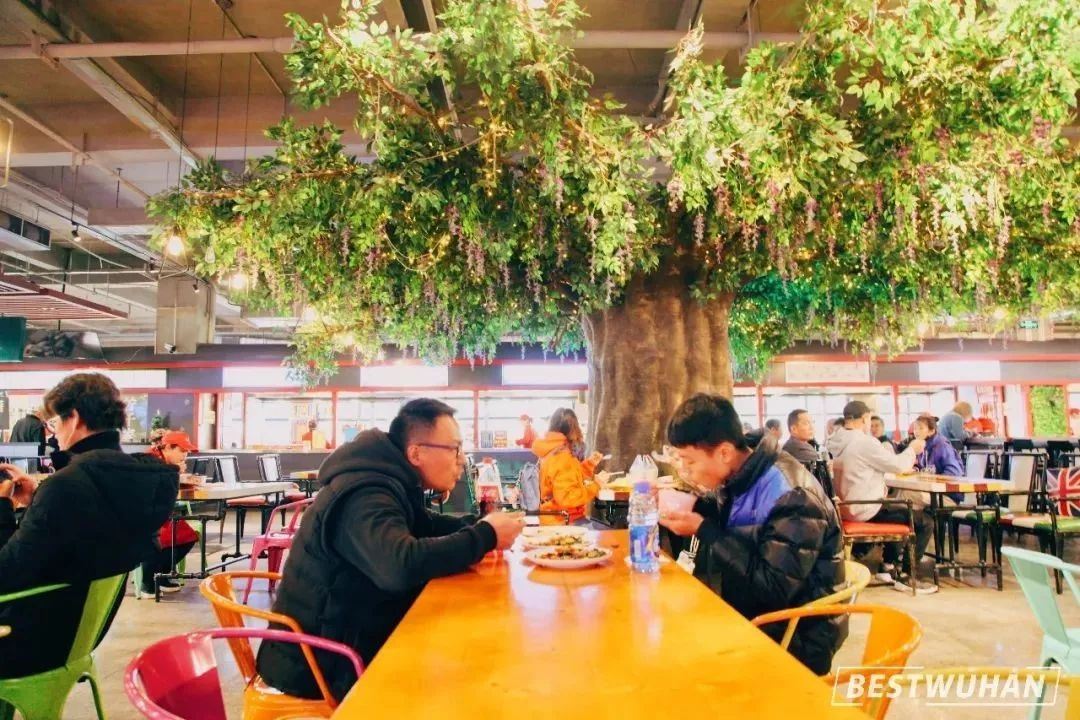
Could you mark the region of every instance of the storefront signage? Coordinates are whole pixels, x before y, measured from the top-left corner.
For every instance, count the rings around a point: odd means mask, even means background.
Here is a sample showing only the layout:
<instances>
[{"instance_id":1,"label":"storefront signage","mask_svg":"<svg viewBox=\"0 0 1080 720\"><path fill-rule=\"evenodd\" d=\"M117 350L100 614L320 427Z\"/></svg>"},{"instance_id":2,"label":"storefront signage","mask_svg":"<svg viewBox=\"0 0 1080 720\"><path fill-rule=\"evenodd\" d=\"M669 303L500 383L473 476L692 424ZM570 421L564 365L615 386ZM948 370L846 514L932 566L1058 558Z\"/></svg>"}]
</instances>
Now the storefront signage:
<instances>
[{"instance_id":1,"label":"storefront signage","mask_svg":"<svg viewBox=\"0 0 1080 720\"><path fill-rule=\"evenodd\" d=\"M1021 319L1018 324L1020 329L1032 330L1038 329L1039 323L1037 319Z\"/></svg>"},{"instance_id":2,"label":"storefront signage","mask_svg":"<svg viewBox=\"0 0 1080 720\"><path fill-rule=\"evenodd\" d=\"M870 383L869 363L864 362L784 362L786 380L788 384L828 383Z\"/></svg>"}]
</instances>

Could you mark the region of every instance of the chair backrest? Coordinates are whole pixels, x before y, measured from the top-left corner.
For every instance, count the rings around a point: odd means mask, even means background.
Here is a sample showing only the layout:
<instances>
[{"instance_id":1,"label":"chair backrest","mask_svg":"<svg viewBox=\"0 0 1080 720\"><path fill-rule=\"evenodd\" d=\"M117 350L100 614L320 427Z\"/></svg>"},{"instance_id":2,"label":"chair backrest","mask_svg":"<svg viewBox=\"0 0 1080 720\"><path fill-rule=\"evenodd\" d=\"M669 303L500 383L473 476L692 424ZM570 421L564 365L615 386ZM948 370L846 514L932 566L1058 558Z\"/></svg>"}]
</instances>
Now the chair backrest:
<instances>
[{"instance_id":1,"label":"chair backrest","mask_svg":"<svg viewBox=\"0 0 1080 720\"><path fill-rule=\"evenodd\" d=\"M274 533L280 533L280 530L275 531L275 517L279 514L286 515L292 511L292 515L284 532L295 533L296 529L301 517L306 509L315 501L314 497L298 501L276 506L271 513L267 525L267 534Z\"/></svg>"},{"instance_id":2,"label":"chair backrest","mask_svg":"<svg viewBox=\"0 0 1080 720\"><path fill-rule=\"evenodd\" d=\"M1046 470L1046 490L1049 502L1055 506L1057 514L1064 517L1080 517L1080 468L1058 468Z\"/></svg>"},{"instance_id":3,"label":"chair backrest","mask_svg":"<svg viewBox=\"0 0 1080 720\"><path fill-rule=\"evenodd\" d=\"M870 570L864 565L856 561L844 560L845 580L842 588L832 593L805 604L804 607L812 607L834 605L845 603L855 603L858 593L868 586L871 579ZM798 618L793 618L789 623L780 644L784 648L788 647L798 626Z\"/></svg>"},{"instance_id":4,"label":"chair backrest","mask_svg":"<svg viewBox=\"0 0 1080 720\"><path fill-rule=\"evenodd\" d=\"M225 628L169 637L151 645L132 659L125 672L124 684L126 693L138 711L151 720L227 720L212 641L223 638L248 644L253 639L299 644L303 648L312 647L344 656L351 661L358 678L363 672L362 662L353 650L342 644L305 634L278 630L247 628Z\"/></svg>"},{"instance_id":5,"label":"chair backrest","mask_svg":"<svg viewBox=\"0 0 1080 720\"><path fill-rule=\"evenodd\" d=\"M200 456L190 455L186 461L186 465L188 472L195 474L207 476L206 482L211 483L222 482L219 466L216 457L210 456Z\"/></svg>"},{"instance_id":6,"label":"chair backrest","mask_svg":"<svg viewBox=\"0 0 1080 720\"><path fill-rule=\"evenodd\" d=\"M215 614L223 628L245 628L245 616L283 625L298 634L304 632L297 621L287 615L255 608L238 601L234 591L233 580L259 579L281 581L282 573L263 571L234 571L210 575L200 585L200 591L210 602ZM249 642L243 638L235 638L228 641L231 651L245 681L250 684L256 676L255 654ZM327 702L333 702L333 697L311 650L307 645L302 645L301 649L319 688Z\"/></svg>"},{"instance_id":7,"label":"chair backrest","mask_svg":"<svg viewBox=\"0 0 1080 720\"><path fill-rule=\"evenodd\" d=\"M228 456L216 456L219 472L219 476L224 483L237 483L241 481L240 476L239 465L237 457L232 455Z\"/></svg>"},{"instance_id":8,"label":"chair backrest","mask_svg":"<svg viewBox=\"0 0 1080 720\"><path fill-rule=\"evenodd\" d=\"M853 605L805 606L761 615L750 620L755 626L810 617L824 617L862 614L871 616L871 623L860 667L899 668L905 666L909 658L921 641L922 629L918 621L907 613L892 607L866 604ZM856 673L853 668L825 678L828 683L845 683Z\"/></svg>"},{"instance_id":9,"label":"chair backrest","mask_svg":"<svg viewBox=\"0 0 1080 720\"><path fill-rule=\"evenodd\" d=\"M944 688L949 678L955 680L957 688L956 695L951 697L938 695L931 698L939 702L962 696L959 689L967 680L967 687L974 687L974 677L979 679L979 687L984 687L982 679L991 679L1008 681L1014 679L1026 685L1029 680L1034 680L1037 687L1043 690L1051 686L1065 686L1068 691L1066 705L1065 717L1074 720L1080 716L1080 687L1073 688L1080 677L1064 675L1056 669L1049 669L977 667L955 668L924 668L916 672L889 674L887 687L905 688L909 686ZM887 714L889 703L886 692L882 692L863 708L866 713L877 720L883 720ZM1018 704L1014 695L1006 696L1010 704ZM864 682L863 687L870 685ZM1034 702L1031 707L1037 707Z\"/></svg>"},{"instance_id":10,"label":"chair backrest","mask_svg":"<svg viewBox=\"0 0 1080 720\"><path fill-rule=\"evenodd\" d=\"M1080 573L1080 566L1067 563L1054 556L1025 549L1012 547L1003 547L1002 552L1007 558L1030 606L1038 622L1044 633L1067 646L1072 644L1059 608L1055 584L1050 580L1050 571L1061 571L1077 602L1080 603L1080 587L1075 576Z\"/></svg>"},{"instance_id":11,"label":"chair backrest","mask_svg":"<svg viewBox=\"0 0 1080 720\"><path fill-rule=\"evenodd\" d=\"M257 460L260 478L264 482L277 482L281 477L281 473L280 456L276 454L265 454L258 456Z\"/></svg>"},{"instance_id":12,"label":"chair backrest","mask_svg":"<svg viewBox=\"0 0 1080 720\"><path fill-rule=\"evenodd\" d=\"M88 656L102 639L106 625L115 608L122 598L127 578L127 572L119 575L98 579L91 582L75 637L68 658L69 662Z\"/></svg>"},{"instance_id":13,"label":"chair backrest","mask_svg":"<svg viewBox=\"0 0 1080 720\"><path fill-rule=\"evenodd\" d=\"M1042 454L1029 451L1023 452L1003 452L1003 462L1006 466L1007 477L1015 491L1033 491L1041 489L1039 469L1041 465ZM1030 501L1028 497L1018 495L1009 497L1008 508L1015 511L1029 510Z\"/></svg>"},{"instance_id":14,"label":"chair backrest","mask_svg":"<svg viewBox=\"0 0 1080 720\"><path fill-rule=\"evenodd\" d=\"M522 507L527 511L538 511L540 504L540 480L538 464L534 462L524 463L518 475L518 483Z\"/></svg>"}]
</instances>

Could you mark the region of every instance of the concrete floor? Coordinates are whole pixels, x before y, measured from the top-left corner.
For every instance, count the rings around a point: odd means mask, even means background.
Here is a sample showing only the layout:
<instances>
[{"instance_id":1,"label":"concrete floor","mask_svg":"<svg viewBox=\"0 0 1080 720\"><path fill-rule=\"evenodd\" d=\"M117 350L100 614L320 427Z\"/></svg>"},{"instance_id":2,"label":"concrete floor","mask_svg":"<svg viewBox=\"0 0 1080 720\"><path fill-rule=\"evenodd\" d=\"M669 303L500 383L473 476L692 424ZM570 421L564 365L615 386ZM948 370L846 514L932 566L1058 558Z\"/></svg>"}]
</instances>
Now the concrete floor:
<instances>
[{"instance_id":1,"label":"concrete floor","mask_svg":"<svg viewBox=\"0 0 1080 720\"><path fill-rule=\"evenodd\" d=\"M912 613L925 629L922 643L911 659L910 666L934 667L975 665L1026 666L1038 664L1042 634L1012 574L1006 567L1004 592L997 592L993 577L982 581L977 572L965 572L962 581L943 577L938 594L914 597L887 587L868 588L860 597L860 602L890 605ZM138 601L128 595L110 632L96 654L109 720L135 720L139 717L123 692L123 671L128 661L141 649L157 639L195 629L217 626L210 608L198 592L197 583L190 582L182 591L157 604L151 598ZM929 708L916 701L895 701L889 713L890 720L908 718L994 718L998 720L1027 717L1025 708ZM849 638L835 659L834 665L855 665L859 664L869 622L864 618L853 619ZM89 689L85 684L78 686L69 699L64 717L73 720L90 720L95 717ZM238 711L240 686L230 657L224 647L219 648L219 661L228 668L226 683L230 709ZM1060 601L1068 625L1080 626L1080 608L1066 590ZM1055 707L1044 709L1043 718L1064 718L1064 696ZM264 588L252 594L252 603L265 606L267 598ZM973 542L965 537L962 543L964 557L973 552ZM1066 558L1080 561L1080 548L1070 548ZM210 539L217 540L217 526L211 525ZM231 545L228 523L223 547ZM248 519L248 527L258 527L254 514ZM222 547L213 542L210 549L220 551Z\"/></svg>"}]
</instances>

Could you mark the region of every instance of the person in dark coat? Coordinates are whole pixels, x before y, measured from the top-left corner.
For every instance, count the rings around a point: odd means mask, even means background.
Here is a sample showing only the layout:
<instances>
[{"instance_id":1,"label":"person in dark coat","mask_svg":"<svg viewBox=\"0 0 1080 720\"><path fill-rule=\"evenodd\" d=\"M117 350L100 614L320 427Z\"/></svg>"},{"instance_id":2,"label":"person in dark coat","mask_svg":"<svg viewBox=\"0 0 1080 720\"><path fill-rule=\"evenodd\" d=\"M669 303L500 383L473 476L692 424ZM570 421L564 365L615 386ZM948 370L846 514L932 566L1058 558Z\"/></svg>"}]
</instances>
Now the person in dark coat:
<instances>
[{"instance_id":1,"label":"person in dark coat","mask_svg":"<svg viewBox=\"0 0 1080 720\"><path fill-rule=\"evenodd\" d=\"M13 427L9 441L13 443L27 443L32 442L44 445L46 436L46 426L42 416L44 409L37 409L32 413L28 413L18 420Z\"/></svg>"},{"instance_id":2,"label":"person in dark coat","mask_svg":"<svg viewBox=\"0 0 1080 720\"><path fill-rule=\"evenodd\" d=\"M434 399L417 399L404 404L386 432L376 429L365 431L330 455L319 470L320 491L306 512L289 553L272 610L294 618L306 633L345 643L355 649L366 665L371 662L430 579L465 571L491 550L508 548L524 526L522 514L491 513L478 522L432 513L424 506L424 489L442 492L452 489L464 470L461 434L452 407ZM267 683L291 695L315 699L322 696L297 645L265 641L258 651L257 670ZM357 679L351 664L339 656L314 650L319 665L335 698L342 699Z\"/></svg>"},{"instance_id":3,"label":"person in dark coat","mask_svg":"<svg viewBox=\"0 0 1080 720\"><path fill-rule=\"evenodd\" d=\"M685 471L696 486L716 490L718 496L698 499L692 511L663 513L660 523L680 536L697 535L701 546L696 555L694 574L746 618L803 605L831 593L844 582L843 545L838 515L818 483L796 459L778 449L774 438L765 436L752 452L745 442L738 415L730 401L719 396L699 394L687 399L676 411L667 428L669 443L674 446ZM847 636L847 618L801 620L788 651L820 676L831 671L832 657ZM764 632L778 641L786 629L784 622L762 627Z\"/></svg>"},{"instance_id":4,"label":"person in dark coat","mask_svg":"<svg viewBox=\"0 0 1080 720\"><path fill-rule=\"evenodd\" d=\"M814 430L813 421L808 411L801 409L794 409L788 417L789 438L782 449L804 465L811 465L820 459L820 455L816 448L810 444L814 438Z\"/></svg>"},{"instance_id":5,"label":"person in dark coat","mask_svg":"<svg viewBox=\"0 0 1080 720\"><path fill-rule=\"evenodd\" d=\"M101 374L85 373L68 376L44 397L50 425L62 449L51 456L57 472L38 484L13 465L0 465L0 557L0 595L56 583L69 583L70 587L18 601L0 604L0 625L11 626L11 633L0 641L0 678L20 677L57 668L66 661L78 627L91 581L128 572L157 550L155 535L169 513L178 494L178 470L147 456L128 456L121 451L118 429L126 424L125 405L114 383ZM28 505L22 520L16 527L15 505Z\"/></svg>"}]
</instances>

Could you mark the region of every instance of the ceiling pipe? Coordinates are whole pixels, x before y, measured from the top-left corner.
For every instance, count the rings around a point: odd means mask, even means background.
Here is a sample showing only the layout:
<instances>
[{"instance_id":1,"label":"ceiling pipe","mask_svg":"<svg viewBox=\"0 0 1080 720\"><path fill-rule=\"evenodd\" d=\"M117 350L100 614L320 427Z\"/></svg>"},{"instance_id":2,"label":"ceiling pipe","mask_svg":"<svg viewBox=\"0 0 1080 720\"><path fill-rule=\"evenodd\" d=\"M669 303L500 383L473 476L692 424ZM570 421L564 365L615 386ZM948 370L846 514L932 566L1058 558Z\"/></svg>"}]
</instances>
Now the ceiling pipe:
<instances>
[{"instance_id":1,"label":"ceiling pipe","mask_svg":"<svg viewBox=\"0 0 1080 720\"><path fill-rule=\"evenodd\" d=\"M96 160L91 154L79 148L43 122L25 112L2 97L0 97L0 108L28 124L60 145L77 157L107 173L110 177L118 181L128 189L142 197L144 200L150 198L149 194L105 164Z\"/></svg>"},{"instance_id":2,"label":"ceiling pipe","mask_svg":"<svg viewBox=\"0 0 1080 720\"><path fill-rule=\"evenodd\" d=\"M32 45L14 46L0 46L0 60L36 59L42 57L57 59L134 57L151 56L266 53L286 53L291 51L295 39L290 36L273 38L241 38L233 39L160 42L47 43L36 48ZM686 34L681 31L585 31L582 36L570 38L571 45L578 49L646 49L669 50L675 47ZM705 32L703 38L704 49L728 50L745 48L748 35L738 32ZM796 33L756 33L754 41L795 42L801 36Z\"/></svg>"}]
</instances>

